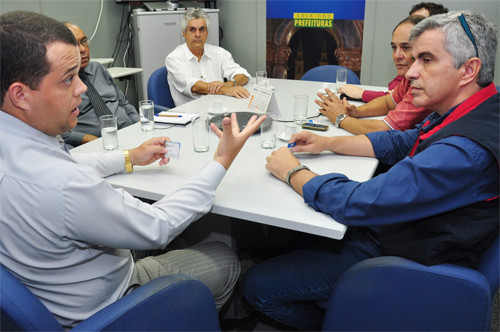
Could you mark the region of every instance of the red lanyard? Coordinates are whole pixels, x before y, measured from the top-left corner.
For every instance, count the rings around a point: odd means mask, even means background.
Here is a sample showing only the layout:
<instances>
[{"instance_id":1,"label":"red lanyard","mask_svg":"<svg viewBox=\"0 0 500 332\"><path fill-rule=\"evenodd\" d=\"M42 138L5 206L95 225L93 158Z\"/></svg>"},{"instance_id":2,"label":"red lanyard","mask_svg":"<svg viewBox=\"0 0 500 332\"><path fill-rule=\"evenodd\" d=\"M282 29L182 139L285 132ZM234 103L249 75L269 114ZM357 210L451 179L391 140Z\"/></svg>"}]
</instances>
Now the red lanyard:
<instances>
[{"instance_id":1,"label":"red lanyard","mask_svg":"<svg viewBox=\"0 0 500 332\"><path fill-rule=\"evenodd\" d=\"M447 125L465 115L474 109L479 105L494 95L498 93L494 84L492 83L488 86L480 90L470 97L464 101L450 114L447 117L443 122L427 132L424 132L424 128L430 124L430 121L428 121L423 125L418 137L409 155L409 156L413 156L419 144L424 140L428 138Z\"/></svg>"}]
</instances>

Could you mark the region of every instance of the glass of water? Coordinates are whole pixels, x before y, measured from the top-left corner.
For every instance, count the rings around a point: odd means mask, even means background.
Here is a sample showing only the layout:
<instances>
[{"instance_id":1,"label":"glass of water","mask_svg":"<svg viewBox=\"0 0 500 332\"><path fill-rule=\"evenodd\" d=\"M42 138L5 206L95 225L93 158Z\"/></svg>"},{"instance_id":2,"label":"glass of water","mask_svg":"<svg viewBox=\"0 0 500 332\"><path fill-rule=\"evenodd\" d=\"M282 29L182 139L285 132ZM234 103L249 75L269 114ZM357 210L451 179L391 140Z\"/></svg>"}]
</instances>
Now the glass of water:
<instances>
[{"instance_id":1,"label":"glass of water","mask_svg":"<svg viewBox=\"0 0 500 332\"><path fill-rule=\"evenodd\" d=\"M101 134L103 145L104 150L109 151L114 150L118 148L117 120L117 117L113 115L104 115L100 117L101 130Z\"/></svg>"},{"instance_id":2,"label":"glass of water","mask_svg":"<svg viewBox=\"0 0 500 332\"><path fill-rule=\"evenodd\" d=\"M264 121L260 127L260 144L262 148L267 149L272 149L276 147L277 125L277 118L276 114L267 114L267 118Z\"/></svg>"},{"instance_id":3,"label":"glass of water","mask_svg":"<svg viewBox=\"0 0 500 332\"><path fill-rule=\"evenodd\" d=\"M154 129L154 102L151 100L143 100L139 102L139 107L141 126L141 130L146 132L153 131Z\"/></svg>"},{"instance_id":4,"label":"glass of water","mask_svg":"<svg viewBox=\"0 0 500 332\"><path fill-rule=\"evenodd\" d=\"M345 69L338 69L336 72L336 86L337 90L344 85L346 85L347 79L347 70Z\"/></svg>"}]
</instances>

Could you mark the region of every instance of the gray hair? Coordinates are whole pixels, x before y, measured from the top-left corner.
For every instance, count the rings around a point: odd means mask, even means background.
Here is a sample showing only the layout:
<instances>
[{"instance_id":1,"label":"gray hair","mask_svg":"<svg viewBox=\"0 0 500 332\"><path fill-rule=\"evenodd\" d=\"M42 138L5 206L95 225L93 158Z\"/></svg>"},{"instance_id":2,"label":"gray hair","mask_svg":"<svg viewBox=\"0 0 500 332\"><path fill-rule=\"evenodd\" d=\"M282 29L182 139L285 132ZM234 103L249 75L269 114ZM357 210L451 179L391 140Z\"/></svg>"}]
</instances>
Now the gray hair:
<instances>
[{"instance_id":1,"label":"gray hair","mask_svg":"<svg viewBox=\"0 0 500 332\"><path fill-rule=\"evenodd\" d=\"M493 82L496 56L497 40L497 27L483 15L467 11L454 11L446 14L432 16L422 21L413 28L410 36L410 41L413 41L427 30L436 29L443 31L445 38L445 43L444 47L451 56L453 60L454 65L457 69L461 66L469 59L476 56L476 51L474 46L461 24L458 17L463 14L468 24L477 46L481 66L476 83L482 88Z\"/></svg>"},{"instance_id":2,"label":"gray hair","mask_svg":"<svg viewBox=\"0 0 500 332\"><path fill-rule=\"evenodd\" d=\"M206 12L199 8L193 8L186 11L181 20L181 29L185 34L188 24L188 22L193 19L199 19L203 18L206 22L207 30L208 32L210 29L210 23L211 25L210 19Z\"/></svg>"}]
</instances>

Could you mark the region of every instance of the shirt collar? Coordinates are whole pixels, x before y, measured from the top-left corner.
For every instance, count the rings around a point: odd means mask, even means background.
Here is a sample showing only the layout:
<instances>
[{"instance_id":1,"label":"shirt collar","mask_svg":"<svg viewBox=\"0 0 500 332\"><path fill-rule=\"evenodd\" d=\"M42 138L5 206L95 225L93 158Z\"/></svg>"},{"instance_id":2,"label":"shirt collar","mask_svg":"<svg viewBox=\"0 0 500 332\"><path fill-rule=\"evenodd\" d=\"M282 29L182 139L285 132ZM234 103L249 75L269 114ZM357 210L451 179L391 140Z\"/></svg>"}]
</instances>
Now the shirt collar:
<instances>
[{"instance_id":1,"label":"shirt collar","mask_svg":"<svg viewBox=\"0 0 500 332\"><path fill-rule=\"evenodd\" d=\"M2 123L2 131L12 132L13 137L17 137L30 140L34 142L42 142L45 144L49 144L54 146L59 147L59 143L57 137L48 135L29 125L23 121L5 112L0 110L0 123Z\"/></svg>"},{"instance_id":2,"label":"shirt collar","mask_svg":"<svg viewBox=\"0 0 500 332\"><path fill-rule=\"evenodd\" d=\"M184 50L185 54L189 61L193 60L194 58L197 62L198 61L197 57L190 51L187 45L187 43L184 43L185 48ZM205 42L202 58L206 57L210 59L210 55L207 51L206 43Z\"/></svg>"}]
</instances>

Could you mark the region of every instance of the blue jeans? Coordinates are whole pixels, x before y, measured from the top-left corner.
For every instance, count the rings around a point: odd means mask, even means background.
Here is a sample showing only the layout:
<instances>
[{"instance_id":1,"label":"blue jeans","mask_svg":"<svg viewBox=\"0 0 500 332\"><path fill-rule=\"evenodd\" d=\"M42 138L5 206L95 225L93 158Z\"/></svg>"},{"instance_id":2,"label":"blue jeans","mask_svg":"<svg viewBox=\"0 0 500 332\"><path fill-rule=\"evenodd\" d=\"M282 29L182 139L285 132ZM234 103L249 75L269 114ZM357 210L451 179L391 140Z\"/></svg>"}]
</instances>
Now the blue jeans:
<instances>
[{"instance_id":1,"label":"blue jeans","mask_svg":"<svg viewBox=\"0 0 500 332\"><path fill-rule=\"evenodd\" d=\"M378 246L377 229L361 227L356 228L351 227L342 241L320 238L313 245L303 249L293 251L288 254L272 258L255 266L246 273L243 288L244 296L255 309L281 323L301 330L312 331L317 331L321 329L324 316L324 310L318 303L327 301L332 290L339 277L350 267L358 262L368 258L381 256Z\"/></svg>"}]
</instances>

